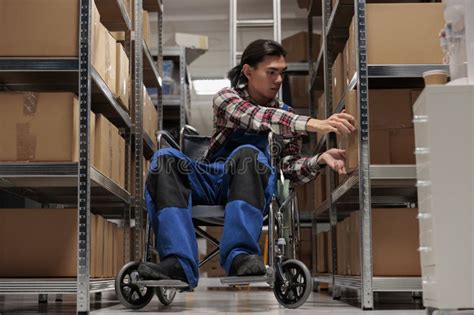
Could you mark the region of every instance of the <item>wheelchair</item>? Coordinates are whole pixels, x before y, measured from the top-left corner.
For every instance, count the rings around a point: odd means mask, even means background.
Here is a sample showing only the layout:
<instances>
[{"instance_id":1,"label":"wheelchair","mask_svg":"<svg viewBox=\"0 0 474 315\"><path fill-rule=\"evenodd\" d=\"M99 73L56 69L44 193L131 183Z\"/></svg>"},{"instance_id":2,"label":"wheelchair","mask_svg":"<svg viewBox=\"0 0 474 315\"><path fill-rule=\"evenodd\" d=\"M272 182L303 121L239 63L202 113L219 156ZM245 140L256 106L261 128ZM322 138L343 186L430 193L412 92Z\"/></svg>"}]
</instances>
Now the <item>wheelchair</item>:
<instances>
[{"instance_id":1,"label":"wheelchair","mask_svg":"<svg viewBox=\"0 0 474 315\"><path fill-rule=\"evenodd\" d=\"M297 259L297 252L300 235L300 229L296 195L288 180L284 179L282 172L276 166L277 149L275 135L269 132L268 139L272 167L276 167L277 175L277 190L273 195L264 222L268 227L268 263L266 267L266 274L262 276L245 276L221 278L221 283L232 287L248 285L255 283L266 283L272 288L278 303L286 308L297 308L304 304L311 293L313 288L313 281L310 272L306 265ZM170 305L173 301L177 292L189 291L188 284L178 280L146 280L141 278L137 270L140 262L132 261L123 266L115 279L115 291L120 302L129 309L139 309L145 307L152 299L155 294L163 305ZM200 159L204 157L211 138L199 135L195 129L190 126L186 126L180 130L179 145L167 131L157 132L158 148L163 148L165 140L169 146L179 149L193 159ZM193 224L197 235L203 237L217 248L199 262L199 268L209 261L219 253L219 242L206 232L202 227L209 226L219 226L224 224L224 206L213 206L193 205L192 212ZM152 245L152 231L149 219L146 228L146 245L144 257L144 261L151 261L151 252L158 257L158 253Z\"/></svg>"}]
</instances>

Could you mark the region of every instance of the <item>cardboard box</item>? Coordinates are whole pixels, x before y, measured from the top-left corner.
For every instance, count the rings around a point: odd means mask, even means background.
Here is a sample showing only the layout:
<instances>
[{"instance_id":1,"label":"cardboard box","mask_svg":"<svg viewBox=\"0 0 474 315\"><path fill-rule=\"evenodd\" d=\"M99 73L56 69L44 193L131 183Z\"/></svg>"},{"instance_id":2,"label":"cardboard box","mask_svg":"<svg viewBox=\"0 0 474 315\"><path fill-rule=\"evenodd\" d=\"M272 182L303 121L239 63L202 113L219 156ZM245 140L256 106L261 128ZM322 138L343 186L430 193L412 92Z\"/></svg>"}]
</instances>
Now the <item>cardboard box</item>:
<instances>
[{"instance_id":1,"label":"cardboard box","mask_svg":"<svg viewBox=\"0 0 474 315\"><path fill-rule=\"evenodd\" d=\"M373 221L372 225L373 241L373 267L374 275L379 276L421 276L420 256L418 251L419 243L419 229L417 217L418 210L406 208L392 209L372 209L372 215Z\"/></svg>"},{"instance_id":2,"label":"cardboard box","mask_svg":"<svg viewBox=\"0 0 474 315\"><path fill-rule=\"evenodd\" d=\"M124 188L128 188L127 185L126 180L126 176L125 171L126 173L126 166L125 168L126 162L126 144L125 139L123 139L120 135L119 137L119 185Z\"/></svg>"},{"instance_id":3,"label":"cardboard box","mask_svg":"<svg viewBox=\"0 0 474 315\"><path fill-rule=\"evenodd\" d=\"M146 91L146 89L144 89L144 96L143 119L143 127L145 131L150 137L155 144L156 144L156 140L155 133L158 127L158 114L156 109L149 95Z\"/></svg>"},{"instance_id":4,"label":"cardboard box","mask_svg":"<svg viewBox=\"0 0 474 315\"><path fill-rule=\"evenodd\" d=\"M317 112L316 118L321 120L325 119L325 107L324 109L325 103L325 96L323 93L317 100ZM316 138L318 143L320 142L323 136L321 133L317 133Z\"/></svg>"},{"instance_id":5,"label":"cardboard box","mask_svg":"<svg viewBox=\"0 0 474 315\"><path fill-rule=\"evenodd\" d=\"M360 254L361 248L361 235L360 231L361 225L361 220L360 211L356 211L351 214L349 219L350 225L350 251L349 258L350 256L349 269L349 275L356 276L361 275L361 258Z\"/></svg>"},{"instance_id":6,"label":"cardboard box","mask_svg":"<svg viewBox=\"0 0 474 315\"><path fill-rule=\"evenodd\" d=\"M418 212L417 209L401 208L390 208L384 209L372 208L372 237L373 259L373 272L374 276L420 276L421 272L420 259L418 250L419 244L419 231L418 222L416 218ZM360 210L351 215L350 219L352 228L351 231L351 247L355 249L351 251L351 275L360 275L361 271L360 258L360 237L361 215Z\"/></svg>"},{"instance_id":7,"label":"cardboard box","mask_svg":"<svg viewBox=\"0 0 474 315\"><path fill-rule=\"evenodd\" d=\"M119 100L122 105L129 111L129 102L130 96L129 92L130 84L130 65L129 60L123 47L121 44L116 44L116 54L117 58L116 69L117 76L116 81L116 96Z\"/></svg>"},{"instance_id":8,"label":"cardboard box","mask_svg":"<svg viewBox=\"0 0 474 315\"><path fill-rule=\"evenodd\" d=\"M2 208L0 212L0 277L77 277L77 209L49 209L45 208L35 209L8 209ZM91 227L90 252L91 250L90 271L91 277L96 277L97 268L95 261L99 252L97 247L96 230L98 216L92 215L90 219Z\"/></svg>"},{"instance_id":9,"label":"cardboard box","mask_svg":"<svg viewBox=\"0 0 474 315\"><path fill-rule=\"evenodd\" d=\"M331 230L329 230L327 236L327 248L328 266L328 272L331 273L333 272L333 258L332 243L332 239L333 239L332 235Z\"/></svg>"},{"instance_id":10,"label":"cardboard box","mask_svg":"<svg viewBox=\"0 0 474 315\"><path fill-rule=\"evenodd\" d=\"M304 62L309 60L308 53L309 50L308 45L309 40L307 32L299 32L282 40L282 47L287 51L286 60L288 62ZM313 52L314 50L313 60L316 60L319 54L321 47L321 37L317 34L313 34Z\"/></svg>"},{"instance_id":11,"label":"cardboard box","mask_svg":"<svg viewBox=\"0 0 474 315\"><path fill-rule=\"evenodd\" d=\"M308 84L308 75L294 75L289 77L290 88L291 94L291 106L295 108L307 108L309 103Z\"/></svg>"},{"instance_id":12,"label":"cardboard box","mask_svg":"<svg viewBox=\"0 0 474 315\"><path fill-rule=\"evenodd\" d=\"M332 107L331 114L335 110L343 96L345 92L346 88L344 70L344 62L342 54L338 54L332 67Z\"/></svg>"},{"instance_id":13,"label":"cardboard box","mask_svg":"<svg viewBox=\"0 0 474 315\"><path fill-rule=\"evenodd\" d=\"M125 228L123 227L117 227L116 231L116 235L114 239L114 250L115 266L114 271L115 269L114 275L116 275L124 265L125 263L124 254L125 256Z\"/></svg>"},{"instance_id":14,"label":"cardboard box","mask_svg":"<svg viewBox=\"0 0 474 315\"><path fill-rule=\"evenodd\" d=\"M4 0L0 2L0 30L2 39L0 42L0 56L5 57L78 57L78 50L79 0Z\"/></svg>"},{"instance_id":15,"label":"cardboard box","mask_svg":"<svg viewBox=\"0 0 474 315\"><path fill-rule=\"evenodd\" d=\"M413 128L406 128L404 129L395 129L390 131L390 160L391 164L416 164L415 156L414 153L415 149L414 130Z\"/></svg>"},{"instance_id":16,"label":"cardboard box","mask_svg":"<svg viewBox=\"0 0 474 315\"><path fill-rule=\"evenodd\" d=\"M444 27L443 8L443 4L439 3L426 3L418 4L412 3L410 4L369 4L366 6L367 30L367 37L368 51L367 56L369 64L441 64L443 57L442 51L439 44L439 31ZM423 27L420 27L420 21L423 21Z\"/></svg>"},{"instance_id":17,"label":"cardboard box","mask_svg":"<svg viewBox=\"0 0 474 315\"><path fill-rule=\"evenodd\" d=\"M115 95L117 95L117 85L116 81L117 73L116 71L117 67L117 44L114 38L103 25L99 24L97 28L98 36L97 45L93 44L94 47L98 47L98 49L92 49L97 53L93 55L92 60L92 64L111 91Z\"/></svg>"},{"instance_id":18,"label":"cardboard box","mask_svg":"<svg viewBox=\"0 0 474 315\"><path fill-rule=\"evenodd\" d=\"M142 13L142 26L143 38L148 48L151 48L151 42L150 23L149 15L148 11L143 10Z\"/></svg>"},{"instance_id":19,"label":"cardboard box","mask_svg":"<svg viewBox=\"0 0 474 315\"><path fill-rule=\"evenodd\" d=\"M111 133L112 125L102 114L97 114L95 123L96 127L95 140L95 167L104 175L110 178L112 177L111 167L112 161L112 157L110 149L112 140L110 137Z\"/></svg>"},{"instance_id":20,"label":"cardboard box","mask_svg":"<svg viewBox=\"0 0 474 315\"><path fill-rule=\"evenodd\" d=\"M104 226L105 226L104 233L104 249L103 272L103 276L107 278L113 276L112 274L113 258L113 224L106 220L105 219Z\"/></svg>"},{"instance_id":21,"label":"cardboard box","mask_svg":"<svg viewBox=\"0 0 474 315\"><path fill-rule=\"evenodd\" d=\"M314 200L315 204L315 208L317 208L326 200L327 196L327 192L326 188L327 186L326 179L327 181L326 174L326 169L322 170L321 170L320 174L316 177L315 182L315 198Z\"/></svg>"},{"instance_id":22,"label":"cardboard box","mask_svg":"<svg viewBox=\"0 0 474 315\"><path fill-rule=\"evenodd\" d=\"M381 90L372 90L369 91L369 112L370 116L369 125L371 129L386 129L409 128L413 127L412 119L413 115L412 106L412 94L411 90L407 89Z\"/></svg>"},{"instance_id":23,"label":"cardboard box","mask_svg":"<svg viewBox=\"0 0 474 315\"><path fill-rule=\"evenodd\" d=\"M4 130L0 134L0 161L61 162L77 162L79 154L78 150L79 132L79 106L77 98L71 93L35 93L29 92L19 93L1 92L0 97L0 124ZM90 116L90 132L92 136L95 131L95 116L91 111ZM91 136L91 159L94 155L94 140Z\"/></svg>"},{"instance_id":24,"label":"cardboard box","mask_svg":"<svg viewBox=\"0 0 474 315\"><path fill-rule=\"evenodd\" d=\"M317 272L320 273L327 273L328 271L328 242L327 237L328 239L328 233L326 232L321 232L323 233L318 233L317 238Z\"/></svg>"}]
</instances>

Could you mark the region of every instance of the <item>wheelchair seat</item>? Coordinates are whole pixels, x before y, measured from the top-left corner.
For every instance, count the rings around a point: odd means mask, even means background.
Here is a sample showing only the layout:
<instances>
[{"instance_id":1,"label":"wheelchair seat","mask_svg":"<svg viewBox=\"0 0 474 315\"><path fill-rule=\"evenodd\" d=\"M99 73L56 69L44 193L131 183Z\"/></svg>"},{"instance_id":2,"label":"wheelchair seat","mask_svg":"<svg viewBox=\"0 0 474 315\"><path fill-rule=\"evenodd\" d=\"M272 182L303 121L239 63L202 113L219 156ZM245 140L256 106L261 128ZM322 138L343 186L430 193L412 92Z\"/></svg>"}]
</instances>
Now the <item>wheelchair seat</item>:
<instances>
[{"instance_id":1,"label":"wheelchair seat","mask_svg":"<svg viewBox=\"0 0 474 315\"><path fill-rule=\"evenodd\" d=\"M180 145L182 152L192 159L197 160L202 160L205 158L210 141L210 137L197 134L194 130L184 129L180 135ZM224 206L220 205L196 205L192 207L192 215L193 221L199 225L205 226L220 225L224 225Z\"/></svg>"}]
</instances>

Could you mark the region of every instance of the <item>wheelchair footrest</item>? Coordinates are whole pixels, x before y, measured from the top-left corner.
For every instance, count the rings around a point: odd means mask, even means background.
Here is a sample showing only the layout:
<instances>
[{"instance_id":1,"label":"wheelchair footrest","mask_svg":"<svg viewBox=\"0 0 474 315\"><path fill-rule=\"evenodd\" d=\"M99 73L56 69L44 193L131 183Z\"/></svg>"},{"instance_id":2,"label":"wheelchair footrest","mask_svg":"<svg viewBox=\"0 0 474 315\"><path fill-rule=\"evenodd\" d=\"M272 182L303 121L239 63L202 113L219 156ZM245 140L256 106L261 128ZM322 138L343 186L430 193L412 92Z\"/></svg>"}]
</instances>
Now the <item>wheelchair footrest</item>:
<instances>
[{"instance_id":1,"label":"wheelchair footrest","mask_svg":"<svg viewBox=\"0 0 474 315\"><path fill-rule=\"evenodd\" d=\"M268 283L271 279L272 278L268 275L264 275L260 276L241 276L229 277L221 278L221 283L227 285L233 286L234 285L245 285L253 283Z\"/></svg>"},{"instance_id":2,"label":"wheelchair footrest","mask_svg":"<svg viewBox=\"0 0 474 315\"><path fill-rule=\"evenodd\" d=\"M165 279L167 280L145 280L137 281L136 284L140 286L151 287L155 287L174 288L185 288L189 287L189 285L183 281L177 280Z\"/></svg>"}]
</instances>

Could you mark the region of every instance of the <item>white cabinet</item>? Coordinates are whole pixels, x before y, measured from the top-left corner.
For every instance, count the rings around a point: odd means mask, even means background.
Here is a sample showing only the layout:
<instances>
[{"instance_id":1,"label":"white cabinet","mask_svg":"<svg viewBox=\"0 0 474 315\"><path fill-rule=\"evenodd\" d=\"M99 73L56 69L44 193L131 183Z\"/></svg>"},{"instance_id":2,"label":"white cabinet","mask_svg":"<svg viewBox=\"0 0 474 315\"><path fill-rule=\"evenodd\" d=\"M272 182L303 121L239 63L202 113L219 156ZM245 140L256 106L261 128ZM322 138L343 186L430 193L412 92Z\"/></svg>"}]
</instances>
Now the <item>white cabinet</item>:
<instances>
[{"instance_id":1,"label":"white cabinet","mask_svg":"<svg viewBox=\"0 0 474 315\"><path fill-rule=\"evenodd\" d=\"M474 86L427 86L414 105L414 119L416 150L418 199L420 230L420 248L425 306L443 309L474 308L474 140Z\"/></svg>"}]
</instances>

